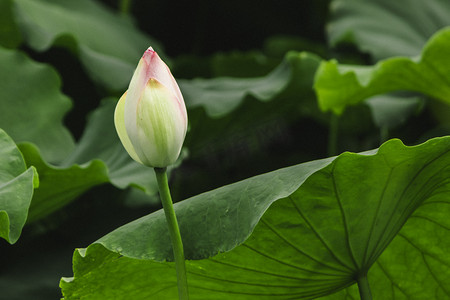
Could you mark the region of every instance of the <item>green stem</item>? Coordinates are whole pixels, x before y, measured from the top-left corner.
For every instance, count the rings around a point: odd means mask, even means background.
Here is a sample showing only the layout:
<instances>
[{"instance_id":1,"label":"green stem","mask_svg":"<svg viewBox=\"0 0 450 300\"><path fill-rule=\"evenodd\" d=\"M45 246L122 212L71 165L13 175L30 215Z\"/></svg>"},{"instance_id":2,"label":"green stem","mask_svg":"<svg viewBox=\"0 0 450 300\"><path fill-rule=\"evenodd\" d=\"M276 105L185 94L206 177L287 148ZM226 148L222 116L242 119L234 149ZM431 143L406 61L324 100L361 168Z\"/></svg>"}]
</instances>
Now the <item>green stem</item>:
<instances>
[{"instance_id":1,"label":"green stem","mask_svg":"<svg viewBox=\"0 0 450 300\"><path fill-rule=\"evenodd\" d=\"M338 145L338 136L339 120L339 116L333 113L331 114L329 131L328 144L328 156L334 156L338 154L337 143Z\"/></svg>"},{"instance_id":2,"label":"green stem","mask_svg":"<svg viewBox=\"0 0 450 300\"><path fill-rule=\"evenodd\" d=\"M122 15L128 15L130 11L131 4L131 0L120 0L119 3L120 8L119 8Z\"/></svg>"},{"instance_id":3,"label":"green stem","mask_svg":"<svg viewBox=\"0 0 450 300\"><path fill-rule=\"evenodd\" d=\"M364 276L360 276L357 280L358 287L360 295L361 300L372 300L372 297L369 284L367 277L367 274L362 275Z\"/></svg>"},{"instance_id":4,"label":"green stem","mask_svg":"<svg viewBox=\"0 0 450 300\"><path fill-rule=\"evenodd\" d=\"M188 294L188 289L184 253L182 241L171 197L167 177L166 168L154 168L157 179L159 190L161 200L169 230L175 262L177 277L179 300L185 300L189 299Z\"/></svg>"}]
</instances>

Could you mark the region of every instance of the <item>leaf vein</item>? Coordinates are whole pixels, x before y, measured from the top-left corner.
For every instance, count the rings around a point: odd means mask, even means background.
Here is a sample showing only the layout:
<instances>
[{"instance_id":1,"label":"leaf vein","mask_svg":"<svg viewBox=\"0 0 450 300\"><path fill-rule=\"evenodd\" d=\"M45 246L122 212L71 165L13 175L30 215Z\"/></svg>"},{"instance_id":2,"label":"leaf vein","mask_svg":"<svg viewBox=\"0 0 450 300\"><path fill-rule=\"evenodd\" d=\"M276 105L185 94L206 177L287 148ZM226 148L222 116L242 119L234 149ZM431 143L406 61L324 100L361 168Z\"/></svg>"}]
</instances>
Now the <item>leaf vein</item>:
<instances>
[{"instance_id":1,"label":"leaf vein","mask_svg":"<svg viewBox=\"0 0 450 300\"><path fill-rule=\"evenodd\" d=\"M431 269L428 262L427 261L426 256L423 252L422 254L422 258L426 267L430 274L434 279L440 289L444 291L445 294L450 295L450 292L447 291L445 287L436 276L432 270Z\"/></svg>"},{"instance_id":2,"label":"leaf vein","mask_svg":"<svg viewBox=\"0 0 450 300\"><path fill-rule=\"evenodd\" d=\"M385 199L385 194L393 173L394 167L390 170L389 174L386 178L386 179L376 210L374 218L372 221L370 232L367 241L364 253L362 262L363 266L365 266L369 267L370 263L373 259L373 251L372 252L369 256L369 261L367 257L370 241L374 232L375 228L376 221L378 220L381 206L381 202L382 204L384 197ZM378 238L378 242L374 245L378 245L379 239ZM376 246L375 246L373 250L377 249L376 248Z\"/></svg>"},{"instance_id":3,"label":"leaf vein","mask_svg":"<svg viewBox=\"0 0 450 300\"><path fill-rule=\"evenodd\" d=\"M328 251L336 260L336 261L344 267L351 271L353 271L353 269L345 264L342 260L338 258L325 241L324 239L314 227L307 217L302 213L300 209L290 195L289 198L291 201L297 212L303 220L305 220L306 224L310 227L311 231L315 234L318 239L325 247ZM337 269L336 268L326 265L322 262L319 262L323 265L329 267L333 269Z\"/></svg>"},{"instance_id":4,"label":"leaf vein","mask_svg":"<svg viewBox=\"0 0 450 300\"><path fill-rule=\"evenodd\" d=\"M377 264L382 272L391 283L391 285L394 289L394 287L401 291L407 298L412 298L411 295L409 295L395 282L391 276L384 268L380 262L377 262ZM393 296L395 295L395 291L393 289ZM395 298L394 296L393 299Z\"/></svg>"},{"instance_id":5,"label":"leaf vein","mask_svg":"<svg viewBox=\"0 0 450 300\"><path fill-rule=\"evenodd\" d=\"M316 271L315 270L311 270L283 261L277 258L271 256L259 251L252 247L246 244L243 244L241 245L251 250L268 259L271 260L275 261L279 263L298 270L304 271L321 275L331 276L335 276L337 277L340 275Z\"/></svg>"},{"instance_id":6,"label":"leaf vein","mask_svg":"<svg viewBox=\"0 0 450 300\"><path fill-rule=\"evenodd\" d=\"M339 194L336 181L335 174L336 162L334 162L331 173L331 175L333 186L335 196L342 216L342 220L344 225L344 230L345 234L346 244L349 254L349 255L353 262L355 269L355 270L359 270L360 268L357 263L355 257L355 256L351 247L349 236L349 231L347 222L345 214Z\"/></svg>"},{"instance_id":7,"label":"leaf vein","mask_svg":"<svg viewBox=\"0 0 450 300\"><path fill-rule=\"evenodd\" d=\"M409 218L413 218L422 219L428 221L431 223L448 231L450 231L450 227L448 227L426 216L418 215L413 215Z\"/></svg>"},{"instance_id":8,"label":"leaf vein","mask_svg":"<svg viewBox=\"0 0 450 300\"><path fill-rule=\"evenodd\" d=\"M406 207L402 214L392 226L392 227L388 234L384 234L379 237L387 237L383 243L378 242L376 247L374 251L373 259L376 259L384 250L392 240L394 238L393 231L399 231L406 221L408 219L403 215L408 212L407 207ZM426 168L441 157L450 152L450 150L446 150L434 158L426 162L414 175L405 187L402 192L396 203L394 208L391 213L389 219L392 219L394 214L397 210L398 207L405 195L407 191L415 180L420 174ZM392 224L388 222L384 228L383 232L388 232L388 227ZM402 226L398 226L398 222L403 222ZM415 211L413 210L409 213L411 214Z\"/></svg>"},{"instance_id":9,"label":"leaf vein","mask_svg":"<svg viewBox=\"0 0 450 300\"><path fill-rule=\"evenodd\" d=\"M428 256L440 262L444 265L450 268L450 263L443 260L439 257L431 253L428 253L421 249L420 248L420 247L414 244L408 237L401 233L399 233L398 236L402 237L405 241L409 243L414 249L420 253L424 253Z\"/></svg>"},{"instance_id":10,"label":"leaf vein","mask_svg":"<svg viewBox=\"0 0 450 300\"><path fill-rule=\"evenodd\" d=\"M283 278L297 280L314 280L309 278L304 278L292 276L276 273L261 270L245 267L232 264L227 262L221 261L214 259L211 258L210 261L216 263L243 270L262 274Z\"/></svg>"}]
</instances>

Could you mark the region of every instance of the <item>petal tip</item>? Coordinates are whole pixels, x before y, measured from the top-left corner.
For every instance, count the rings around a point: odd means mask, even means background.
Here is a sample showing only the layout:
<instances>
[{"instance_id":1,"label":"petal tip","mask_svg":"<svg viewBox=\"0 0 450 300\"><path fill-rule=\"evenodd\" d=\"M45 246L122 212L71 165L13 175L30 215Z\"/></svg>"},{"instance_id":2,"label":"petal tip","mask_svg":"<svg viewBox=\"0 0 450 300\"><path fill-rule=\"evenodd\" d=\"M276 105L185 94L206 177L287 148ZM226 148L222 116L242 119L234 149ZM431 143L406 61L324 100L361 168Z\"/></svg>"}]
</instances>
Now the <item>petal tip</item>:
<instances>
[{"instance_id":1,"label":"petal tip","mask_svg":"<svg viewBox=\"0 0 450 300\"><path fill-rule=\"evenodd\" d=\"M151 46L144 52L143 56L146 57L144 56L149 56L149 55L151 56L155 54L156 54L156 50L155 52L154 50Z\"/></svg>"}]
</instances>

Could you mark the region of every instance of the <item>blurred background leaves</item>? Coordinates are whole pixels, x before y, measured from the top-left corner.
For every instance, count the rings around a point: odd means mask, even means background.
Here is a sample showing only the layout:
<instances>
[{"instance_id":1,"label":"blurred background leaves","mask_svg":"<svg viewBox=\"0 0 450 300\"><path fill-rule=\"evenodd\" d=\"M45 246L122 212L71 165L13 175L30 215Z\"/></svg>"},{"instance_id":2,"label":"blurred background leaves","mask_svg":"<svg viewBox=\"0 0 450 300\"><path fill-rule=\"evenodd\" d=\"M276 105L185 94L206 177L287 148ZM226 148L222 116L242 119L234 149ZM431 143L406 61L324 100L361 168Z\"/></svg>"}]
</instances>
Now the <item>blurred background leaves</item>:
<instances>
[{"instance_id":1,"label":"blurred background leaves","mask_svg":"<svg viewBox=\"0 0 450 300\"><path fill-rule=\"evenodd\" d=\"M28 211L33 195L34 189L39 186L39 179L35 167L31 167L27 168L20 152L12 139L2 130L0 130L0 143L1 147L0 164L1 169L0 176L0 237L4 239L11 244L14 244L19 238L24 225L27 219Z\"/></svg>"},{"instance_id":2,"label":"blurred background leaves","mask_svg":"<svg viewBox=\"0 0 450 300\"><path fill-rule=\"evenodd\" d=\"M59 162L73 150L74 144L72 136L67 128L63 126L63 118L72 105L70 99L60 91L61 81L54 69L47 65L35 62L22 53L17 51L0 48L0 62L1 66L0 79L0 95L1 99L0 126L17 142L29 141L35 143L41 150L44 157L51 162Z\"/></svg>"},{"instance_id":3,"label":"blurred background leaves","mask_svg":"<svg viewBox=\"0 0 450 300\"><path fill-rule=\"evenodd\" d=\"M359 50L370 54L373 62L394 56L418 56L421 50L429 38L440 29L449 25L450 3L444 0L431 0L426 2L411 0L394 1L382 0L371 1L367 0L334 0L330 6L330 19L327 25L327 34L329 43L333 47L343 44L356 44Z\"/></svg>"},{"instance_id":4,"label":"blurred background leaves","mask_svg":"<svg viewBox=\"0 0 450 300\"><path fill-rule=\"evenodd\" d=\"M329 156L329 133L334 132L338 137L334 152L361 151L377 147L381 140L396 136L411 145L449 132L449 105L410 91L386 95L348 107L336 123L332 114L320 112L313 86L317 67L327 59L337 59L336 68L350 70L361 68L375 69L366 65L397 55L402 56L419 55L427 40L440 29L448 25L450 10L446 0L422 2L407 0L392 3L386 0L368 1L215 1L200 0L174 4L169 1L132 1L128 11L120 11L120 2L110 0L0 0L0 126L18 144L27 165L35 165L41 181L30 207L30 218L21 238L13 247L0 239L1 260L0 285L8 299L42 299L57 298L61 295L57 285L60 277L72 275L70 259L74 248L86 246L117 227L159 208L152 172L133 162L122 149L112 126L112 114L117 97L124 91L140 56L148 46L152 45L170 66L182 89L188 108L190 125L181 164L174 167L171 177L174 200L181 200L217 187L279 168Z\"/></svg>"}]
</instances>

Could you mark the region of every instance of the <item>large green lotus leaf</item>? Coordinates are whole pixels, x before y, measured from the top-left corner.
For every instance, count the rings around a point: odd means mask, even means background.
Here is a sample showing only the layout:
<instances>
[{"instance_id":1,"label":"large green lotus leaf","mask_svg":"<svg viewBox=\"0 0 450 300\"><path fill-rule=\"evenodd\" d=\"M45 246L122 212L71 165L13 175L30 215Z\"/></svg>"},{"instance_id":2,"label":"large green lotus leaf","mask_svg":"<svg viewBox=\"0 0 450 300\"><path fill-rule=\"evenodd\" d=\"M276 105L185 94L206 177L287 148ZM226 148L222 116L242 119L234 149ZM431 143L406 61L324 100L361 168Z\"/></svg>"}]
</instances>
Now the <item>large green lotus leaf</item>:
<instances>
[{"instance_id":1,"label":"large green lotus leaf","mask_svg":"<svg viewBox=\"0 0 450 300\"><path fill-rule=\"evenodd\" d=\"M329 295L330 299L358 299L355 280L367 272L374 299L443 299L450 295L446 282L450 275L449 239L450 187L450 137L434 139L415 147L406 147L398 140L388 141L377 150L360 154L344 153L337 157L302 164L258 176L193 197L175 205L187 256L187 264L189 287L192 299L287 299L312 298ZM169 239L162 212L158 211L121 227L84 249L77 249L74 254L74 277L62 279L61 283L64 299L176 299L176 278Z\"/></svg>"},{"instance_id":2,"label":"large green lotus leaf","mask_svg":"<svg viewBox=\"0 0 450 300\"><path fill-rule=\"evenodd\" d=\"M323 62L317 71L314 85L320 106L323 111L331 110L338 114L342 113L347 106L357 104L371 96L398 90L406 90L418 92L428 95L449 104L450 100L450 85L448 81L450 74L450 62L447 58L447 54L450 53L450 27L437 32L428 42L424 48L420 57L416 58L397 57L380 61L375 66L362 66L340 65L334 60Z\"/></svg>"},{"instance_id":3,"label":"large green lotus leaf","mask_svg":"<svg viewBox=\"0 0 450 300\"><path fill-rule=\"evenodd\" d=\"M68 0L64 1L52 0L15 0L17 20L27 43L34 49L38 51L45 51L55 44L66 47L77 54L93 80L112 90L122 90L126 88L139 59L148 47L152 46L162 55L162 50L159 44L142 33L132 24L131 20L111 11L97 2L89 0Z\"/></svg>"},{"instance_id":4,"label":"large green lotus leaf","mask_svg":"<svg viewBox=\"0 0 450 300\"><path fill-rule=\"evenodd\" d=\"M371 54L376 61L394 56L412 56L419 55L420 51L427 41L435 32L444 27L450 25L450 2L446 0L430 0L426 1L408 0L395 1L387 0L333 0L330 5L330 14L331 18L327 28L329 43L334 46L339 43L344 42L356 43L360 50Z\"/></svg>"},{"instance_id":5,"label":"large green lotus leaf","mask_svg":"<svg viewBox=\"0 0 450 300\"><path fill-rule=\"evenodd\" d=\"M27 217L34 190L39 184L38 176L34 167L27 168L21 153L12 139L0 128L0 237L13 244L19 239L22 229L25 224Z\"/></svg>"},{"instance_id":6,"label":"large green lotus leaf","mask_svg":"<svg viewBox=\"0 0 450 300\"><path fill-rule=\"evenodd\" d=\"M32 61L22 53L12 50L7 50L0 47L0 126L18 143L26 141L34 143L40 148L45 159L52 162L58 162L67 156L73 149L74 143L70 132L63 126L62 121L64 115L71 107L71 100L60 91L60 80L56 72L49 66Z\"/></svg>"}]
</instances>

